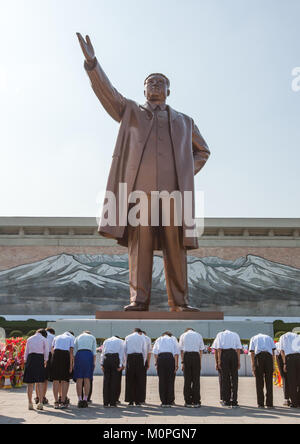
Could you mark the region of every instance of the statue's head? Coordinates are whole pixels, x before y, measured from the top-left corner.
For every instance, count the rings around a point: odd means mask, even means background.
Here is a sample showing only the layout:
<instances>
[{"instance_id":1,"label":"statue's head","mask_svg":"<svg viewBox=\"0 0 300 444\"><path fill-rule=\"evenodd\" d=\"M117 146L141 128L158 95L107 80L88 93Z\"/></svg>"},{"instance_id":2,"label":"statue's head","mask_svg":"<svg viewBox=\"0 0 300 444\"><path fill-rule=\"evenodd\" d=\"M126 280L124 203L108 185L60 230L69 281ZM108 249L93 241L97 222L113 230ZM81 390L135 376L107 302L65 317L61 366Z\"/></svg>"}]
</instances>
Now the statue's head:
<instances>
[{"instance_id":1,"label":"statue's head","mask_svg":"<svg viewBox=\"0 0 300 444\"><path fill-rule=\"evenodd\" d=\"M160 73L152 73L145 79L144 84L145 89L144 94L147 99L148 100L165 102L167 98L170 94L170 82L168 78L164 75Z\"/></svg>"}]
</instances>

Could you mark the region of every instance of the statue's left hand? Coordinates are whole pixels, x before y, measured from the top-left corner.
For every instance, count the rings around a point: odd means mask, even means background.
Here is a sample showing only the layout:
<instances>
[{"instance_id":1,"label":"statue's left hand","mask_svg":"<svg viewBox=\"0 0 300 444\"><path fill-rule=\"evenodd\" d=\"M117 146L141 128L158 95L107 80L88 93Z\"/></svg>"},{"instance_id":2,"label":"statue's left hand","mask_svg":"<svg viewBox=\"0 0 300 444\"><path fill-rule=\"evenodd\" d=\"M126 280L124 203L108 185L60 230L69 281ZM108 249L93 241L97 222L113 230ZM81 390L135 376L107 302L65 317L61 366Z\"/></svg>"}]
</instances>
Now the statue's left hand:
<instances>
[{"instance_id":1,"label":"statue's left hand","mask_svg":"<svg viewBox=\"0 0 300 444\"><path fill-rule=\"evenodd\" d=\"M95 52L90 39L88 35L86 36L86 40L84 39L80 33L76 33L81 47L83 53L88 64L90 65L94 62L95 58Z\"/></svg>"}]
</instances>

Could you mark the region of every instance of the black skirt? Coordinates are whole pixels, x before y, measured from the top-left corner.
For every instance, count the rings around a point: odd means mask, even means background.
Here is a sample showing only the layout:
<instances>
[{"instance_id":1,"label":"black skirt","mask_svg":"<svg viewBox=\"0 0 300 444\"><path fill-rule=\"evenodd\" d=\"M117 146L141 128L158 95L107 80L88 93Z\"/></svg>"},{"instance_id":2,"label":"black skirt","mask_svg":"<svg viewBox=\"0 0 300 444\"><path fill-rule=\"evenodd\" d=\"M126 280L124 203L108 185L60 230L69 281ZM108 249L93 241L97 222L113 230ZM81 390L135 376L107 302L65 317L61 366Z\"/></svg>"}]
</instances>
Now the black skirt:
<instances>
[{"instance_id":1,"label":"black skirt","mask_svg":"<svg viewBox=\"0 0 300 444\"><path fill-rule=\"evenodd\" d=\"M23 381L28 384L35 383L41 383L45 382L46 378L46 370L44 366L44 356L43 354L31 353L28 357L25 366Z\"/></svg>"},{"instance_id":2,"label":"black skirt","mask_svg":"<svg viewBox=\"0 0 300 444\"><path fill-rule=\"evenodd\" d=\"M47 363L46 372L46 380L50 380L51 378L51 372L50 374L51 366L51 359L52 355L50 351Z\"/></svg>"},{"instance_id":3,"label":"black skirt","mask_svg":"<svg viewBox=\"0 0 300 444\"><path fill-rule=\"evenodd\" d=\"M70 378L71 378L70 371L70 355L69 351L55 349L51 359L50 368L50 380L53 381L64 381L69 382Z\"/></svg>"}]
</instances>

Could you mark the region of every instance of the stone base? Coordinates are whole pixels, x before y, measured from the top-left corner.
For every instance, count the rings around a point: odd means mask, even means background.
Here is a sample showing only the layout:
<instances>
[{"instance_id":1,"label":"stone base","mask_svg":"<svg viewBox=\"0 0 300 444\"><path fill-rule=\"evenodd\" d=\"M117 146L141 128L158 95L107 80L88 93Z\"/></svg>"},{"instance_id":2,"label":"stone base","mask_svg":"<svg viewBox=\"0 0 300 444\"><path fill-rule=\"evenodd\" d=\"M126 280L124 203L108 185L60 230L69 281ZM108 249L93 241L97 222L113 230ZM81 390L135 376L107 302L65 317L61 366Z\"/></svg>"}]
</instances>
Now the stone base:
<instances>
[{"instance_id":1,"label":"stone base","mask_svg":"<svg viewBox=\"0 0 300 444\"><path fill-rule=\"evenodd\" d=\"M174 336L178 337L189 327L193 328L201 334L205 338L214 338L221 331L227 329L238 333L242 339L249 339L253 336L259 333L263 333L273 337L273 324L270 322L249 321L195 320L153 320L139 319L133 320L127 319L123 320L101 319L62 319L55 322L48 322L48 326L54 328L56 335L64 333L66 331L73 331L76 336L86 330L90 331L97 338L106 338L117 335L123 338L131 333L134 328L140 328L146 332L148 336L154 339L160 336L163 332L168 331L172 332Z\"/></svg>"},{"instance_id":2,"label":"stone base","mask_svg":"<svg viewBox=\"0 0 300 444\"><path fill-rule=\"evenodd\" d=\"M119 312L121 311L96 311L96 319L107 320L107 319L112 320L176 320L224 320L224 312L168 312L145 311L141 312L127 311Z\"/></svg>"}]
</instances>

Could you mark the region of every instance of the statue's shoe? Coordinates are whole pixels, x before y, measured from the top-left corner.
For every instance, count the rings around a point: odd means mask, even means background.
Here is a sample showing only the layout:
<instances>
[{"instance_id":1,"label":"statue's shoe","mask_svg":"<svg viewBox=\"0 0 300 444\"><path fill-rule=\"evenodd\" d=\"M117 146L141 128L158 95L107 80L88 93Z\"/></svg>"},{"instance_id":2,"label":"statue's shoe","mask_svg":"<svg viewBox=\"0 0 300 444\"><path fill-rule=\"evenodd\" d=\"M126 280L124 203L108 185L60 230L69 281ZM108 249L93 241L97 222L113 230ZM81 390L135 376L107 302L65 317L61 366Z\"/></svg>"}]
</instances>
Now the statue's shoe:
<instances>
[{"instance_id":1,"label":"statue's shoe","mask_svg":"<svg viewBox=\"0 0 300 444\"><path fill-rule=\"evenodd\" d=\"M193 307L186 305L182 305L184 306L175 306L171 307L170 311L173 312L197 312L201 311L201 310L195 307Z\"/></svg>"},{"instance_id":2,"label":"statue's shoe","mask_svg":"<svg viewBox=\"0 0 300 444\"><path fill-rule=\"evenodd\" d=\"M124 307L124 311L148 311L149 309L149 307L147 305L134 302L133 302L129 305Z\"/></svg>"}]
</instances>

